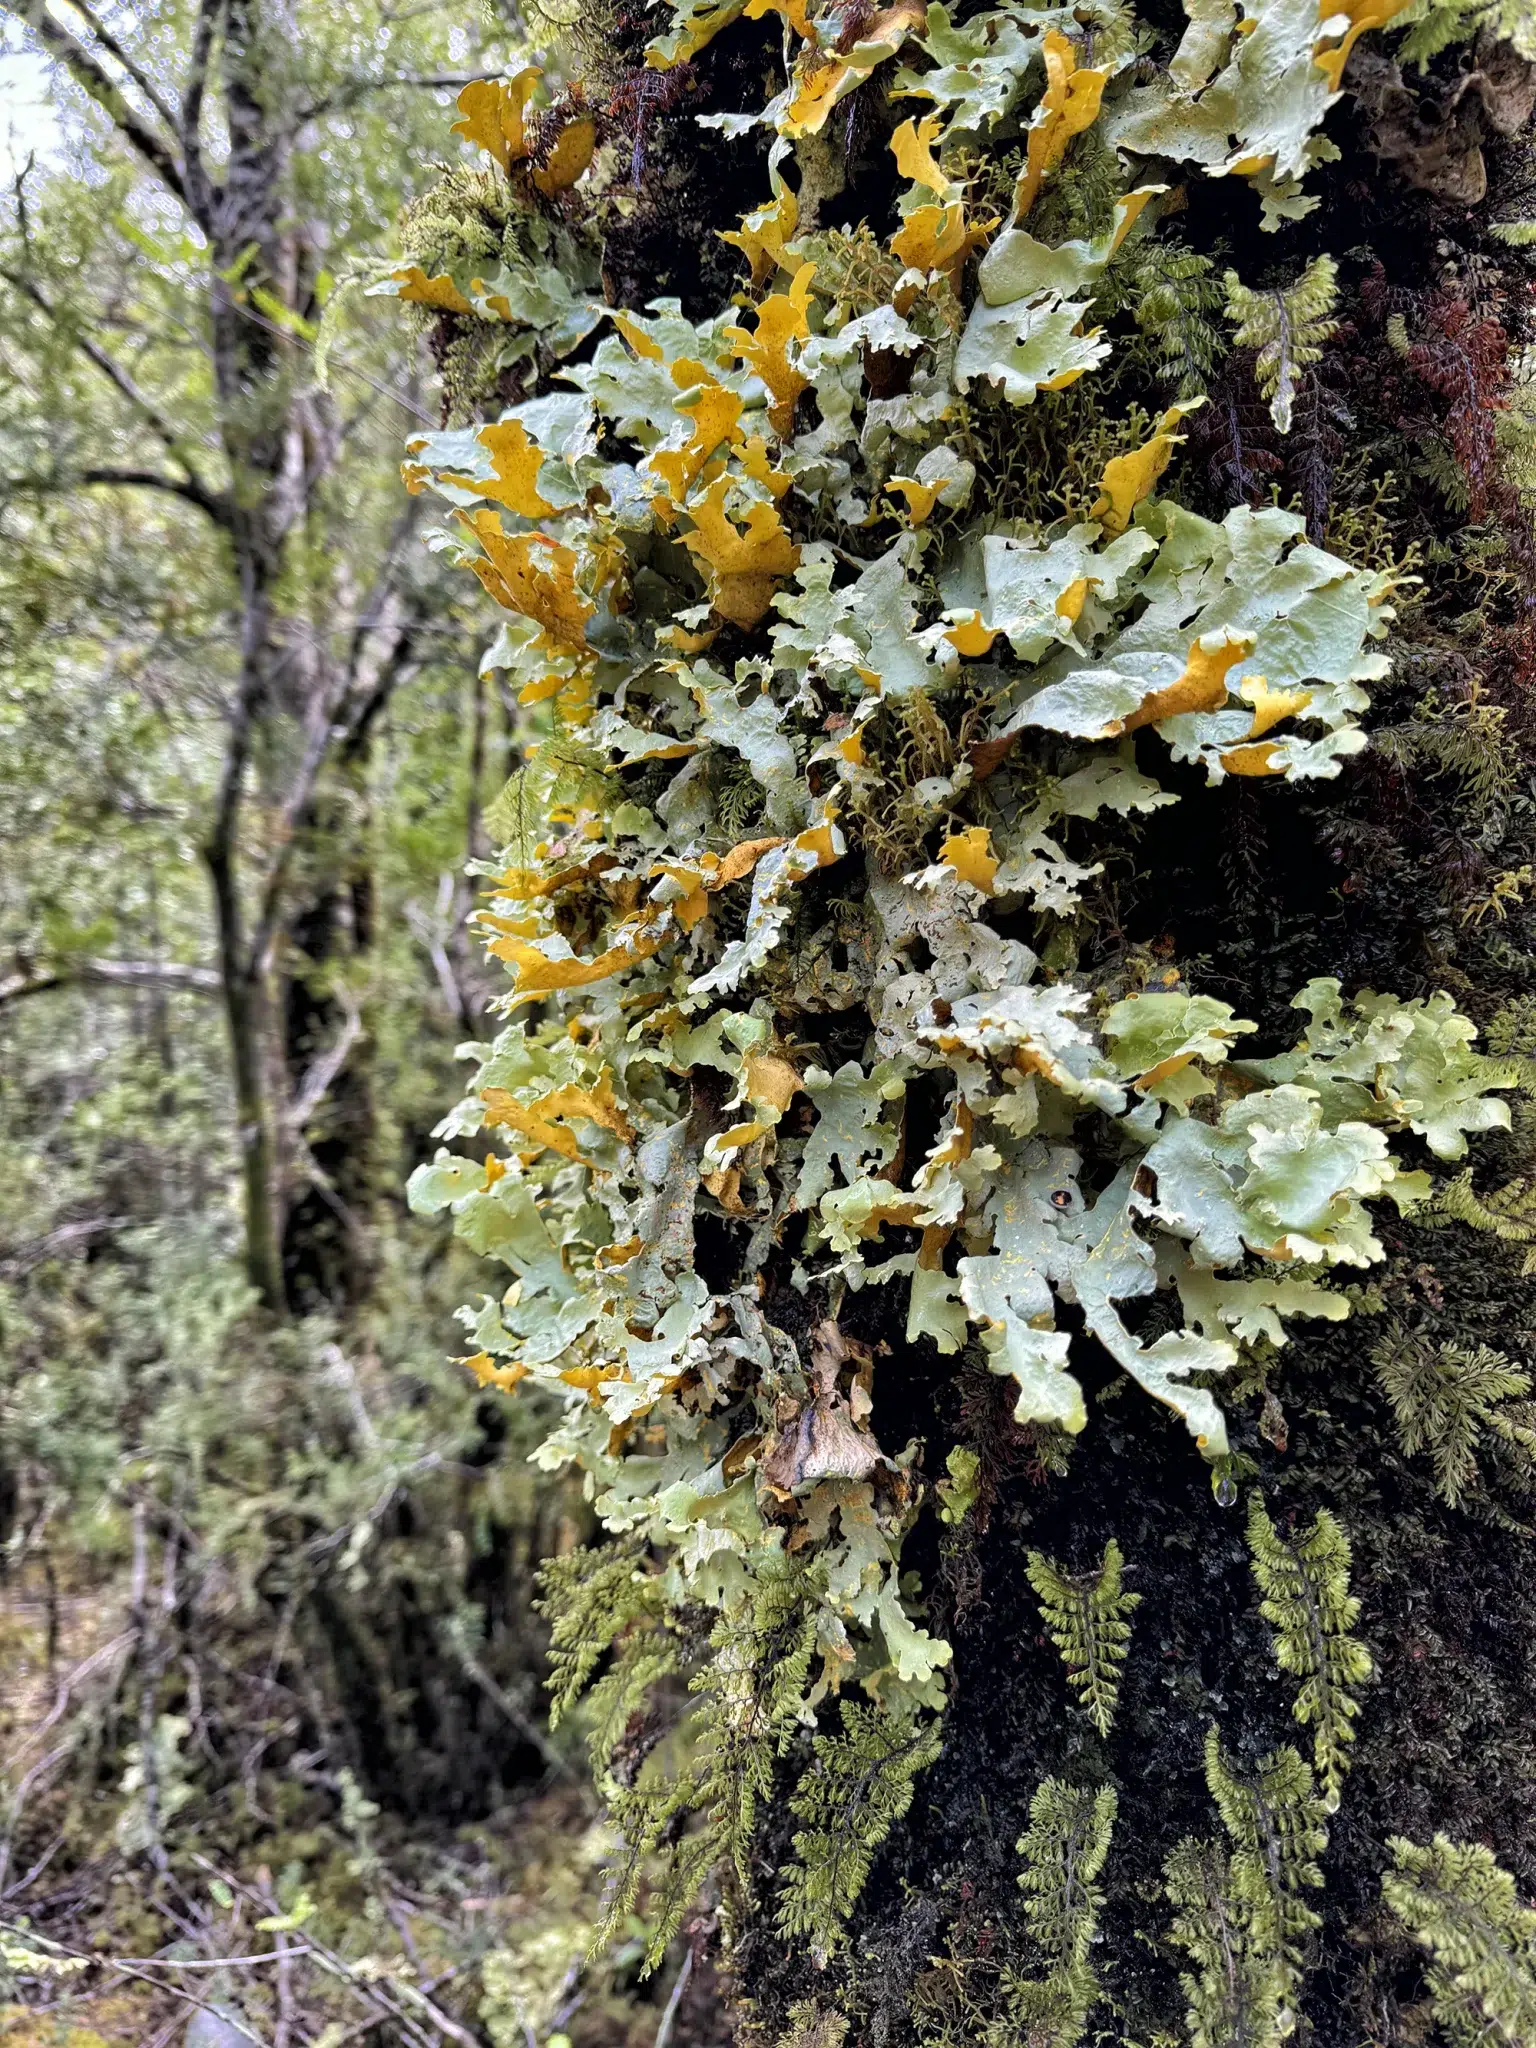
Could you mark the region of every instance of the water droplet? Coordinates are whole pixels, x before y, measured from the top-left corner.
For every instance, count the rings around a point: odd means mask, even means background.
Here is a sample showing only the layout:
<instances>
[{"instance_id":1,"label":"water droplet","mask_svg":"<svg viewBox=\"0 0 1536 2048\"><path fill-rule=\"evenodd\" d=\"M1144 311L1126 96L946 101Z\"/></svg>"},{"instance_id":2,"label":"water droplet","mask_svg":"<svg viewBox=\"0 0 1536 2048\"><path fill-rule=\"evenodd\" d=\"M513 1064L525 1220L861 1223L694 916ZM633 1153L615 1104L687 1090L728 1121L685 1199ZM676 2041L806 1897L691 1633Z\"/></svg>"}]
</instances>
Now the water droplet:
<instances>
[{"instance_id":1,"label":"water droplet","mask_svg":"<svg viewBox=\"0 0 1536 2048\"><path fill-rule=\"evenodd\" d=\"M1214 1480L1213 1489L1216 1502L1223 1507L1230 1507L1237 1501L1238 1489L1235 1481L1229 1476L1224 1474Z\"/></svg>"}]
</instances>

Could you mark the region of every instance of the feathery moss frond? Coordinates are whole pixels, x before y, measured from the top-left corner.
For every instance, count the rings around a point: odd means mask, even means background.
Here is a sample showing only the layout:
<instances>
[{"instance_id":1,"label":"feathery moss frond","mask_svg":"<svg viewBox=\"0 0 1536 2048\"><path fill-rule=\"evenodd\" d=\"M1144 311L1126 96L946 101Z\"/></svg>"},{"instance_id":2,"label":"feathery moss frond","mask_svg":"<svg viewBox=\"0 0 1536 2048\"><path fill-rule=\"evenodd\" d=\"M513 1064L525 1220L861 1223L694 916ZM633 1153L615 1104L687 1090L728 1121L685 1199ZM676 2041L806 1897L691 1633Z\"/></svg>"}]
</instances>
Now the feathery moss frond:
<instances>
[{"instance_id":1,"label":"feathery moss frond","mask_svg":"<svg viewBox=\"0 0 1536 2048\"><path fill-rule=\"evenodd\" d=\"M1287 2032L1280 2021L1283 2005L1274 1956L1253 1938L1248 1905L1235 1894L1230 1857L1217 1841L1185 1837L1165 1861L1165 1894L1175 1910L1169 1936L1193 1966L1179 1974L1187 2005L1185 2025L1189 2048L1232 2048L1235 2042L1250 2048L1276 2048Z\"/></svg>"},{"instance_id":2,"label":"feathery moss frond","mask_svg":"<svg viewBox=\"0 0 1536 2048\"><path fill-rule=\"evenodd\" d=\"M1256 1493L1251 1502L1247 1532L1254 1574L1263 1596L1260 1611L1274 1632L1276 1656L1281 1668L1302 1680L1293 1711L1297 1720L1313 1728L1315 1767L1326 1811L1337 1809L1359 1707L1353 1691L1369 1679L1374 1666L1367 1647L1350 1632L1358 1616L1360 1601L1349 1592L1350 1544L1336 1519L1327 1509L1319 1510L1308 1530L1289 1541L1280 1536Z\"/></svg>"},{"instance_id":3,"label":"feathery moss frond","mask_svg":"<svg viewBox=\"0 0 1536 2048\"><path fill-rule=\"evenodd\" d=\"M1451 2048L1527 2048L1536 2038L1536 1914L1519 1903L1513 1878L1498 1865L1490 1851L1480 1844L1459 1844L1438 1833L1427 1848L1395 1836L1389 1843L1396 1867L1384 1876L1382 1889L1388 1904L1429 1958L1426 1978L1436 2020Z\"/></svg>"},{"instance_id":4,"label":"feathery moss frond","mask_svg":"<svg viewBox=\"0 0 1536 2048\"><path fill-rule=\"evenodd\" d=\"M863 1703L843 1702L840 1734L815 1737L813 1761L790 1796L791 1811L806 1825L794 1835L795 1860L785 1871L778 1916L779 1931L791 1938L809 1939L818 1953L827 1954L840 1942L846 1921L866 1881L876 1851L911 1804L916 1776L936 1760L942 1747L937 1722L904 1719Z\"/></svg>"},{"instance_id":5,"label":"feathery moss frond","mask_svg":"<svg viewBox=\"0 0 1536 2048\"><path fill-rule=\"evenodd\" d=\"M647 1634L654 1630L664 1610L659 1580L644 1569L646 1545L642 1537L628 1536L604 1545L576 1549L563 1556L547 1559L538 1570L540 1596L534 1605L550 1622L549 1674L550 1722L554 1727L588 1688L600 1661L626 1633Z\"/></svg>"},{"instance_id":6,"label":"feathery moss frond","mask_svg":"<svg viewBox=\"0 0 1536 2048\"><path fill-rule=\"evenodd\" d=\"M1075 2048L1101 1990L1090 1960L1104 1895L1096 1883L1107 1857L1117 1809L1117 1794L1108 1786L1092 1791L1047 1777L1032 1796L1029 1829L1017 1844L1026 1866L1018 1881L1025 1893L1024 1912L1030 1934L1046 1962L1043 1976L1027 1978L1010 1973L1005 1986L1015 2024L1022 2038L1041 2048Z\"/></svg>"},{"instance_id":7,"label":"feathery moss frond","mask_svg":"<svg viewBox=\"0 0 1536 2048\"><path fill-rule=\"evenodd\" d=\"M1144 243L1126 267L1124 296L1144 337L1159 376L1181 400L1205 394L1229 345L1219 323L1227 300L1210 258L1171 239Z\"/></svg>"},{"instance_id":8,"label":"feathery moss frond","mask_svg":"<svg viewBox=\"0 0 1536 2048\"><path fill-rule=\"evenodd\" d=\"M1026 1568L1050 1636L1067 1667L1068 1679L1089 1719L1100 1735L1108 1735L1116 1707L1131 1630L1128 1617L1141 1600L1139 1595L1122 1591L1123 1555L1113 1537L1106 1544L1098 1571L1074 1576L1037 1550L1027 1552Z\"/></svg>"},{"instance_id":9,"label":"feathery moss frond","mask_svg":"<svg viewBox=\"0 0 1536 2048\"><path fill-rule=\"evenodd\" d=\"M655 1684L680 1669L683 1645L675 1629L664 1629L659 1580L638 1567L644 1544L630 1541L552 1561L544 1570L544 1610L553 1617L551 1686L557 1714L571 1706L607 1649L615 1648L614 1665L591 1688L593 1766L623 1845L612 1874L597 1946L605 1945L633 1911L648 1873L657 1880L646 1964L654 1968L707 1875L722 1868L736 1889L727 1912L750 1899L749 1848L759 1804L771 1791L774 1767L801 1721L815 1640L816 1592L812 1574L782 1558L767 1563L755 1582L749 1604L721 1614L708 1638L709 1659L689 1683L697 1703L672 1738L687 1752L680 1767L666 1767L661 1728L634 1727Z\"/></svg>"},{"instance_id":10,"label":"feathery moss frond","mask_svg":"<svg viewBox=\"0 0 1536 2048\"><path fill-rule=\"evenodd\" d=\"M1205 1753L1206 1779L1229 1839L1230 1848L1186 1837L1164 1865L1167 1896L1176 1909L1170 1935L1195 1967L1181 1977L1188 2004L1186 2019L1191 2048L1275 2048L1291 2032L1310 1939L1321 1921L1303 1895L1322 1882L1317 1860L1327 1838L1310 1769L1295 1748L1286 1745L1261 1760L1252 1776L1241 1774L1225 1756L1216 1728L1208 1732Z\"/></svg>"},{"instance_id":11,"label":"feathery moss frond","mask_svg":"<svg viewBox=\"0 0 1536 2048\"><path fill-rule=\"evenodd\" d=\"M1291 1745L1283 1745L1260 1760L1251 1777L1239 1772L1225 1753L1214 1726L1206 1733L1205 1776L1232 1845L1231 1865L1236 1892L1247 1899L1255 1927L1291 1968L1298 1969L1307 1938L1321 1922L1302 1897L1305 1890L1319 1888L1323 1880L1316 1860L1326 1844L1326 1830L1312 1775L1303 1758Z\"/></svg>"},{"instance_id":12,"label":"feathery moss frond","mask_svg":"<svg viewBox=\"0 0 1536 2048\"><path fill-rule=\"evenodd\" d=\"M1269 401L1272 418L1282 434L1290 431L1298 372L1317 362L1338 324L1331 316L1337 297L1337 265L1330 255L1320 255L1310 262L1295 283L1286 288L1257 291L1244 286L1233 269L1225 272L1226 306L1237 344L1257 349L1255 374L1261 396Z\"/></svg>"},{"instance_id":13,"label":"feathery moss frond","mask_svg":"<svg viewBox=\"0 0 1536 2048\"><path fill-rule=\"evenodd\" d=\"M1412 0L1394 24L1408 30L1399 48L1399 62L1416 64L1422 72L1445 49L1487 38L1490 44L1503 40L1513 42L1519 53L1528 58L1536 57L1536 27L1526 0Z\"/></svg>"},{"instance_id":14,"label":"feathery moss frond","mask_svg":"<svg viewBox=\"0 0 1536 2048\"><path fill-rule=\"evenodd\" d=\"M1381 1339L1371 1353L1378 1383L1391 1405L1401 1448L1408 1457L1427 1452L1434 1467L1436 1492L1449 1506L1458 1506L1478 1480L1478 1450L1487 1436L1512 1455L1517 1472L1536 1476L1536 1410L1522 1399L1531 1392L1531 1378L1500 1352L1486 1345L1435 1344L1426 1337L1397 1327ZM1460 1186L1454 1181L1440 1199ZM1467 1206L1476 1200L1467 1189Z\"/></svg>"}]
</instances>

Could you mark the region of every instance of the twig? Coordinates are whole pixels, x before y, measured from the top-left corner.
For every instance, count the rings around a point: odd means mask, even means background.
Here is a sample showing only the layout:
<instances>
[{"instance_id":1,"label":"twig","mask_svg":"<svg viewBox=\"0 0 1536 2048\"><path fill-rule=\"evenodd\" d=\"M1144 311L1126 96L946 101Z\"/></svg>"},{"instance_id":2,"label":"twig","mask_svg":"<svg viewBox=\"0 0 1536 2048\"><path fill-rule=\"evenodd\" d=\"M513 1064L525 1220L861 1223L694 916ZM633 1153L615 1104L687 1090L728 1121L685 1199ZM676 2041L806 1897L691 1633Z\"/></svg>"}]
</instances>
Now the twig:
<instances>
[{"instance_id":1,"label":"twig","mask_svg":"<svg viewBox=\"0 0 1536 2048\"><path fill-rule=\"evenodd\" d=\"M345 2048L345 2044L360 2040L368 2034L386 2023L394 2015L381 2013L359 2021L334 2038L333 2048ZM426 1992L431 1993L460 1973L460 1966L454 1965L428 1981L424 1988Z\"/></svg>"},{"instance_id":2,"label":"twig","mask_svg":"<svg viewBox=\"0 0 1536 2048\"><path fill-rule=\"evenodd\" d=\"M87 333L71 335L73 345L119 392L125 400L141 416L185 473L189 487L183 494L199 505L213 521L228 530L233 514L228 494L211 488L204 481L198 466L188 453L185 439L154 401L140 387L129 371ZM0 277L21 293L58 329L62 325L55 305L28 275L0 266Z\"/></svg>"},{"instance_id":3,"label":"twig","mask_svg":"<svg viewBox=\"0 0 1536 2048\"><path fill-rule=\"evenodd\" d=\"M576 1782L576 1774L530 1717L520 1708L450 1629L450 1645L465 1674L477 1685L524 1739L542 1756L551 1774Z\"/></svg>"},{"instance_id":4,"label":"twig","mask_svg":"<svg viewBox=\"0 0 1536 2048\"><path fill-rule=\"evenodd\" d=\"M148 1964L165 1967L165 1959L142 1959L126 1960L95 1955L50 1938L47 1943L48 1952L108 1969L116 1976L147 1984L203 2011L210 2012L241 2033L260 2048L267 2048L262 2038L243 2017L216 2006L175 1984L167 1983L148 1974ZM178 1965L184 1968L196 1967L220 1969L240 1966L243 1961L268 1959L226 1958Z\"/></svg>"},{"instance_id":5,"label":"twig","mask_svg":"<svg viewBox=\"0 0 1536 2048\"><path fill-rule=\"evenodd\" d=\"M83 985L175 989L213 996L220 991L220 979L214 970L181 963L82 959L46 969L20 971L0 981L0 1004L61 988Z\"/></svg>"},{"instance_id":6,"label":"twig","mask_svg":"<svg viewBox=\"0 0 1536 2048\"><path fill-rule=\"evenodd\" d=\"M107 1956L89 1957L91 1961L117 1969L137 1969L220 1970L250 1967L293 1959L314 1951L306 1946L290 1946L248 1956L185 1959L158 1957L122 1958Z\"/></svg>"},{"instance_id":7,"label":"twig","mask_svg":"<svg viewBox=\"0 0 1536 2048\"><path fill-rule=\"evenodd\" d=\"M135 1219L127 1216L90 1218L63 1225L32 1243L16 1248L0 1260L0 1277L11 1279L23 1277L35 1267L56 1253L130 1227Z\"/></svg>"},{"instance_id":8,"label":"twig","mask_svg":"<svg viewBox=\"0 0 1536 2048\"><path fill-rule=\"evenodd\" d=\"M693 1965L693 1952L690 1948L685 1955L662 2016L655 2040L655 2048L668 2048L681 2002L691 1977Z\"/></svg>"},{"instance_id":9,"label":"twig","mask_svg":"<svg viewBox=\"0 0 1536 2048\"><path fill-rule=\"evenodd\" d=\"M285 1114L294 1130L303 1130L327 1096L341 1071L353 1046L362 1035L363 1027L360 1011L350 991L343 986L337 991L346 1014L335 1042L322 1054L318 1055L305 1074L297 1095Z\"/></svg>"},{"instance_id":10,"label":"twig","mask_svg":"<svg viewBox=\"0 0 1536 2048\"><path fill-rule=\"evenodd\" d=\"M415 2048L431 2048L431 2039L394 1997L390 1996L382 1983L360 1977L353 1967L313 1935L306 1935L303 1950L321 1969L347 1986L354 1994L375 2007L383 2019L391 2020L402 2030L401 2039L415 2044ZM210 1874L219 1875L232 1891L258 1904L265 1904L262 1892L223 1872L205 1857L194 1854L192 1861ZM468 2048L480 2048L474 2037L460 2031L457 2036L449 2032L448 2038L457 2038L468 2044ZM432 2008L442 2030L456 2024ZM398 1989L404 1992L408 1987L399 1984Z\"/></svg>"},{"instance_id":11,"label":"twig","mask_svg":"<svg viewBox=\"0 0 1536 2048\"><path fill-rule=\"evenodd\" d=\"M41 1759L22 1779L13 1798L3 1837L0 1837L0 1885L4 1880L8 1869L12 1840L27 1798L34 1784L48 1773L51 1768L71 1754L75 1739L71 1736Z\"/></svg>"},{"instance_id":12,"label":"twig","mask_svg":"<svg viewBox=\"0 0 1536 2048\"><path fill-rule=\"evenodd\" d=\"M124 137L177 199L189 203L182 167L163 139L136 113L93 52L47 11L46 0L6 0L5 11L29 26L37 34L47 55L61 60L82 89L101 107Z\"/></svg>"},{"instance_id":13,"label":"twig","mask_svg":"<svg viewBox=\"0 0 1536 2048\"><path fill-rule=\"evenodd\" d=\"M146 72L136 64L125 47L98 18L86 0L74 0L76 10L85 20L101 45L117 62L161 118L171 127L175 128L175 115Z\"/></svg>"},{"instance_id":14,"label":"twig","mask_svg":"<svg viewBox=\"0 0 1536 2048\"><path fill-rule=\"evenodd\" d=\"M25 1893L47 1867L65 1841L65 1834L61 1831L41 1856L24 1876L0 1894L0 1905Z\"/></svg>"}]
</instances>

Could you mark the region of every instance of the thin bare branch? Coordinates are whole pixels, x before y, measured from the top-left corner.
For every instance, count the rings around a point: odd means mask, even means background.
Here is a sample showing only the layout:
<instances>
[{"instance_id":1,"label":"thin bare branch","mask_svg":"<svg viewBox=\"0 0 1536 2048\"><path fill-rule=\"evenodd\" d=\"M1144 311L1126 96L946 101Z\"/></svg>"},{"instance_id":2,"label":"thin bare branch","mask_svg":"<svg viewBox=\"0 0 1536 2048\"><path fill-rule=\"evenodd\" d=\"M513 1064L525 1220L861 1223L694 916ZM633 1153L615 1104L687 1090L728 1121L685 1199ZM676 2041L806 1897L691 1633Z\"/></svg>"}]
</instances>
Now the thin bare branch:
<instances>
[{"instance_id":1,"label":"thin bare branch","mask_svg":"<svg viewBox=\"0 0 1536 2048\"><path fill-rule=\"evenodd\" d=\"M665 2008L656 2036L654 2048L669 2048L677 2016L692 1973L694 1954L691 1947L686 1953Z\"/></svg>"},{"instance_id":2,"label":"thin bare branch","mask_svg":"<svg viewBox=\"0 0 1536 2048\"><path fill-rule=\"evenodd\" d=\"M281 811L272 829L276 850L261 891L259 911L248 951L245 972L252 981L266 972L281 923L282 899L293 857L299 824L306 813L334 734L334 722L344 696L346 681L344 671L339 683L317 693L308 722L304 750Z\"/></svg>"},{"instance_id":3,"label":"thin bare branch","mask_svg":"<svg viewBox=\"0 0 1536 2048\"><path fill-rule=\"evenodd\" d=\"M132 1226L133 1217L91 1217L63 1225L43 1237L0 1257L0 1276L8 1280L19 1278L57 1254Z\"/></svg>"},{"instance_id":4,"label":"thin bare branch","mask_svg":"<svg viewBox=\"0 0 1536 2048\"><path fill-rule=\"evenodd\" d=\"M200 0L187 76L176 123L183 158L190 203L205 232L211 228L215 192L206 170L201 143L201 123L215 29L223 0Z\"/></svg>"},{"instance_id":5,"label":"thin bare branch","mask_svg":"<svg viewBox=\"0 0 1536 2048\"><path fill-rule=\"evenodd\" d=\"M346 664L349 688L356 682L366 642L382 623L405 554L414 537L422 515L423 505L420 497L408 497L396 518L380 565L354 627Z\"/></svg>"},{"instance_id":6,"label":"thin bare branch","mask_svg":"<svg viewBox=\"0 0 1536 2048\"><path fill-rule=\"evenodd\" d=\"M46 483L33 479L17 479L7 488L56 490L78 486L146 489L177 497L194 506L223 529L228 530L231 514L226 495L209 493L200 483L190 478L179 478L155 471L97 465L79 473Z\"/></svg>"},{"instance_id":7,"label":"thin bare branch","mask_svg":"<svg viewBox=\"0 0 1536 2048\"><path fill-rule=\"evenodd\" d=\"M102 48L113 57L157 114L173 130L176 125L175 115L146 72L136 62L100 18L86 0L72 0L73 9L86 21Z\"/></svg>"},{"instance_id":8,"label":"thin bare branch","mask_svg":"<svg viewBox=\"0 0 1536 2048\"><path fill-rule=\"evenodd\" d=\"M362 1035L363 1025L358 1007L350 992L343 988L338 993L345 1010L344 1020L335 1040L309 1067L286 1113L288 1121L295 1130L303 1130L328 1094L345 1064L352 1047Z\"/></svg>"},{"instance_id":9,"label":"thin bare branch","mask_svg":"<svg viewBox=\"0 0 1536 2048\"><path fill-rule=\"evenodd\" d=\"M219 976L211 969L181 963L85 958L58 963L44 969L26 968L0 981L0 1005L61 988L80 986L169 989L216 995L220 988Z\"/></svg>"},{"instance_id":10,"label":"thin bare branch","mask_svg":"<svg viewBox=\"0 0 1536 2048\"><path fill-rule=\"evenodd\" d=\"M460 89L483 78L485 73L466 72L433 76L400 76L375 79L357 79L345 81L324 97L299 109L295 117L296 121L310 120L328 113L353 106L374 93L398 89Z\"/></svg>"},{"instance_id":11,"label":"thin bare branch","mask_svg":"<svg viewBox=\"0 0 1536 2048\"><path fill-rule=\"evenodd\" d=\"M97 55L49 12L46 0L0 0L0 8L33 30L48 54L58 59L172 195L185 205L191 206L183 167L169 144L134 110Z\"/></svg>"},{"instance_id":12,"label":"thin bare branch","mask_svg":"<svg viewBox=\"0 0 1536 2048\"><path fill-rule=\"evenodd\" d=\"M170 456L182 467L201 507L226 526L229 521L228 497L206 486L186 448L185 438L137 383L129 371L87 334L76 332L68 336L73 346L113 385L162 442ZM4 266L0 278L24 295L47 319L62 327L57 308L31 278Z\"/></svg>"},{"instance_id":13,"label":"thin bare branch","mask_svg":"<svg viewBox=\"0 0 1536 2048\"><path fill-rule=\"evenodd\" d=\"M534 1748L543 1759L550 1774L575 1783L576 1774L538 1726L517 1704L450 1628L449 1643L464 1673L485 1695L527 1744Z\"/></svg>"},{"instance_id":14,"label":"thin bare branch","mask_svg":"<svg viewBox=\"0 0 1536 2048\"><path fill-rule=\"evenodd\" d=\"M179 497L195 506L218 525L227 530L231 522L231 508L227 494L210 492L195 477L173 478L157 472L107 466L99 466L82 471L79 482L91 486L117 486L155 490Z\"/></svg>"}]
</instances>

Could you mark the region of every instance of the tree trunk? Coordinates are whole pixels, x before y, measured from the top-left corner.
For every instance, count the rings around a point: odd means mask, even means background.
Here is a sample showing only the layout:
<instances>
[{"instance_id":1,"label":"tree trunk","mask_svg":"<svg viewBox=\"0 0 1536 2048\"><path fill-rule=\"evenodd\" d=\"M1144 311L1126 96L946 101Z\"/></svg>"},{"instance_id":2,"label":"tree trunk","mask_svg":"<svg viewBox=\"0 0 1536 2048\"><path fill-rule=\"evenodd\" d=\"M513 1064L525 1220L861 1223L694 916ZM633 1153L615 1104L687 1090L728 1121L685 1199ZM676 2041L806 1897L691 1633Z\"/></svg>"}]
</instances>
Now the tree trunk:
<instances>
[{"instance_id":1,"label":"tree trunk","mask_svg":"<svg viewBox=\"0 0 1536 2048\"><path fill-rule=\"evenodd\" d=\"M422 1170L416 1196L515 1271L506 1314L475 1322L482 1380L562 1402L546 1456L583 1465L618 1543L563 1562L549 1587L566 1691L595 1676L618 1858L610 1932L645 1901L655 1964L672 1936L724 1934L756 2048L1067 2048L1086 2039L1240 2048L1536 2041L1535 1883L1532 1279L1536 835L1523 796L1536 759L1530 233L1509 223L1528 184L1536 46L1379 7L1317 18L1258 0L1246 12L1155 3L1035 19L1000 11L775 9L787 26L682 8L644 54L624 9L579 32L633 166L623 206L586 199L619 332L564 378L591 399L587 500L482 492L542 526L533 543L481 512L468 566L570 666L550 680L507 660L592 775L555 788L543 849L519 852L487 914L516 1014L475 1083L488 1110L474 1153ZM518 208L538 212L548 170L467 107ZM446 361L471 305L445 236L433 318ZM762 101L774 141L747 196L724 168ZM722 283L709 234L727 192L754 207L728 239L752 270ZM573 564L567 612L529 597L529 547ZM587 1321L559 1348L555 1244ZM454 504L466 478L448 440L421 455ZM693 1745L664 1746L685 1673ZM587 693L561 728L570 667Z\"/></svg>"},{"instance_id":2,"label":"tree trunk","mask_svg":"<svg viewBox=\"0 0 1536 2048\"><path fill-rule=\"evenodd\" d=\"M365 751L339 766L319 793L301 828L306 843L305 882L286 934L288 956L282 984L284 1057L287 1071L300 1080L339 1045L351 1041L302 1140L305 1161L284 1217L283 1244L287 1298L300 1310L355 1309L363 1303L375 1278L371 1216L381 1192L376 1151L376 1119L367 1035L337 991L337 983L365 974L375 941L369 842L366 826L367 760Z\"/></svg>"}]
</instances>

